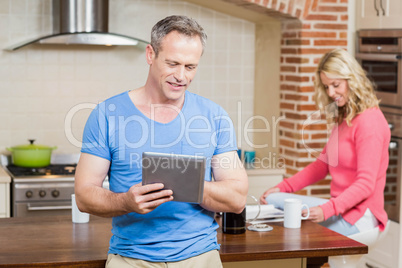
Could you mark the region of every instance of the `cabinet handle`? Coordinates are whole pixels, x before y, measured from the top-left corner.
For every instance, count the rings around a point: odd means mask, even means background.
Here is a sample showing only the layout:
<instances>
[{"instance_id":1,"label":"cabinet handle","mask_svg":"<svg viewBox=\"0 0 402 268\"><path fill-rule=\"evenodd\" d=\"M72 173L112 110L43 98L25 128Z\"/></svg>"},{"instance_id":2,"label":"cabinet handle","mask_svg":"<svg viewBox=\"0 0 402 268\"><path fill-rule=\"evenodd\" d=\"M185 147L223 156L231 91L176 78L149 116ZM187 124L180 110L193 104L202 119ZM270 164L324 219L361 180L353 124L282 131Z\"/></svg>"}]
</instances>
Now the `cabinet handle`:
<instances>
[{"instance_id":1,"label":"cabinet handle","mask_svg":"<svg viewBox=\"0 0 402 268\"><path fill-rule=\"evenodd\" d=\"M374 9L376 10L377 14L378 17L379 15L379 9L377 7L377 0L372 1L374 2Z\"/></svg>"},{"instance_id":2,"label":"cabinet handle","mask_svg":"<svg viewBox=\"0 0 402 268\"><path fill-rule=\"evenodd\" d=\"M383 0L380 0L380 7L383 12L383 16L385 16L385 9L383 7Z\"/></svg>"}]
</instances>

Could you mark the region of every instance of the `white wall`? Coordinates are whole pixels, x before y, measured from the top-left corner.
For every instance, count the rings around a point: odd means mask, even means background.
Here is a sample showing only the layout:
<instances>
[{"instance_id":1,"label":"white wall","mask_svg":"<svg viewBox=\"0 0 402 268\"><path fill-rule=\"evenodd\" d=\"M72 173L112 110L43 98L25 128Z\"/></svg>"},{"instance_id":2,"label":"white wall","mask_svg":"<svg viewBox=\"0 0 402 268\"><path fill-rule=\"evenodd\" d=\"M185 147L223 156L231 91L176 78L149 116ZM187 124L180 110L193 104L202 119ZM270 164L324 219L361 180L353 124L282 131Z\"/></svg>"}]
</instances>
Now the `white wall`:
<instances>
[{"instance_id":1,"label":"white wall","mask_svg":"<svg viewBox=\"0 0 402 268\"><path fill-rule=\"evenodd\" d=\"M36 143L59 147L54 153L77 153L80 148L74 144L65 135L65 119L69 112L80 104L97 103L115 94L142 86L145 82L148 70L144 52L135 48L119 47L107 48L103 47L29 46L13 52L4 51L3 48L27 39L52 33L51 18L51 0L0 0L0 153L4 153L6 147L27 143L27 139L36 138ZM203 56L199 70L190 90L213 100L221 105L227 110L234 121L236 127L241 126L253 113L255 27L253 23L185 2L170 0L110 0L109 31L136 37L149 41L151 28L159 20L169 15L176 14L188 15L198 20L208 34L207 48ZM84 124L91 109L84 109L74 115L71 126L74 139L80 141ZM241 101L241 121L238 121L237 101Z\"/></svg>"}]
</instances>

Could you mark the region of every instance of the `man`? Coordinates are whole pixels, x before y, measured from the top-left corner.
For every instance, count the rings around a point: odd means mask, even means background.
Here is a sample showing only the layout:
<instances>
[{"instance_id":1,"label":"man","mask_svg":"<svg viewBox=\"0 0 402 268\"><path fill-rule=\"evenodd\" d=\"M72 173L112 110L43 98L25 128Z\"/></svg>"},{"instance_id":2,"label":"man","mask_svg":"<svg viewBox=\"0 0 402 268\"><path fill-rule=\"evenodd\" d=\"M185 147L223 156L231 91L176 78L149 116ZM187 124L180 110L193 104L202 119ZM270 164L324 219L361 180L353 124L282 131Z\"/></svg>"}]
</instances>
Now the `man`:
<instances>
[{"instance_id":1,"label":"man","mask_svg":"<svg viewBox=\"0 0 402 268\"><path fill-rule=\"evenodd\" d=\"M103 217L113 217L112 235L106 267L189 267L222 267L219 256L216 235L217 224L214 220L214 212L222 211L240 213L244 208L248 187L247 176L236 153L237 147L232 123L227 114L220 106L206 99L186 91L194 77L205 45L206 35L200 25L195 21L184 16L170 16L158 22L152 29L151 42L146 48L146 59L149 65L148 79L143 87L117 95L99 104L90 115L84 131L82 154L76 170L75 189L77 204L80 210ZM163 183L142 185L141 154L145 151L204 156L208 159L204 189L203 201L200 205L181 202L174 202L172 190L163 190ZM109 174L110 191L102 188L102 181ZM214 181L210 180L212 170Z\"/></svg>"}]
</instances>

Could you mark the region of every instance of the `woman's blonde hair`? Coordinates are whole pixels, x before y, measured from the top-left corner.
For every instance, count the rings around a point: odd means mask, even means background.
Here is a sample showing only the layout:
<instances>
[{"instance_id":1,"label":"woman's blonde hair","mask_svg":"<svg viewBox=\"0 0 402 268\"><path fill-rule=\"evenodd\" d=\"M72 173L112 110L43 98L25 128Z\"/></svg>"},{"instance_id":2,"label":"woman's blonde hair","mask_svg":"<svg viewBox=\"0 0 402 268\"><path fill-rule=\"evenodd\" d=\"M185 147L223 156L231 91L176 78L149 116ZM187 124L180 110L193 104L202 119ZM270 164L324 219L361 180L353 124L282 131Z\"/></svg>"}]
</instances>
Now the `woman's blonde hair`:
<instances>
[{"instance_id":1,"label":"woman's blonde hair","mask_svg":"<svg viewBox=\"0 0 402 268\"><path fill-rule=\"evenodd\" d=\"M320 111L326 113L328 121L332 123L341 123L344 119L350 127L351 124L351 120L357 115L369 108L378 107L379 102L375 94L373 84L366 75L366 73L354 57L352 57L349 53L342 49L335 49L323 55L318 65L315 76L315 100ZM347 82L349 90L347 102L343 107L338 107L335 105L329 105L335 101L329 97L323 84L320 75L323 71L328 77L338 79L345 79Z\"/></svg>"}]
</instances>

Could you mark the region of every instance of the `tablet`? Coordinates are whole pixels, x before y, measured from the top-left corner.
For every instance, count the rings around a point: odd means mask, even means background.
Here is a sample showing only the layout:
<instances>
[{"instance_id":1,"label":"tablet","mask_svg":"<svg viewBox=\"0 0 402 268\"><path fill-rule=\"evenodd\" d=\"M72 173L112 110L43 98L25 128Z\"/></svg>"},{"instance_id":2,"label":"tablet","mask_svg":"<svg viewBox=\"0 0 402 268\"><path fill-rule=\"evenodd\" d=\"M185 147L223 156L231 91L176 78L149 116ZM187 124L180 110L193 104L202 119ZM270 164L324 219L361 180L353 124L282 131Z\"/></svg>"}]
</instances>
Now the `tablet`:
<instances>
[{"instance_id":1,"label":"tablet","mask_svg":"<svg viewBox=\"0 0 402 268\"><path fill-rule=\"evenodd\" d=\"M142 179L143 185L155 183L164 183L164 189L171 189L173 192L174 201L193 203L199 204L203 201L204 182L206 163L206 157L185 155L148 152L144 152L142 155Z\"/></svg>"}]
</instances>

